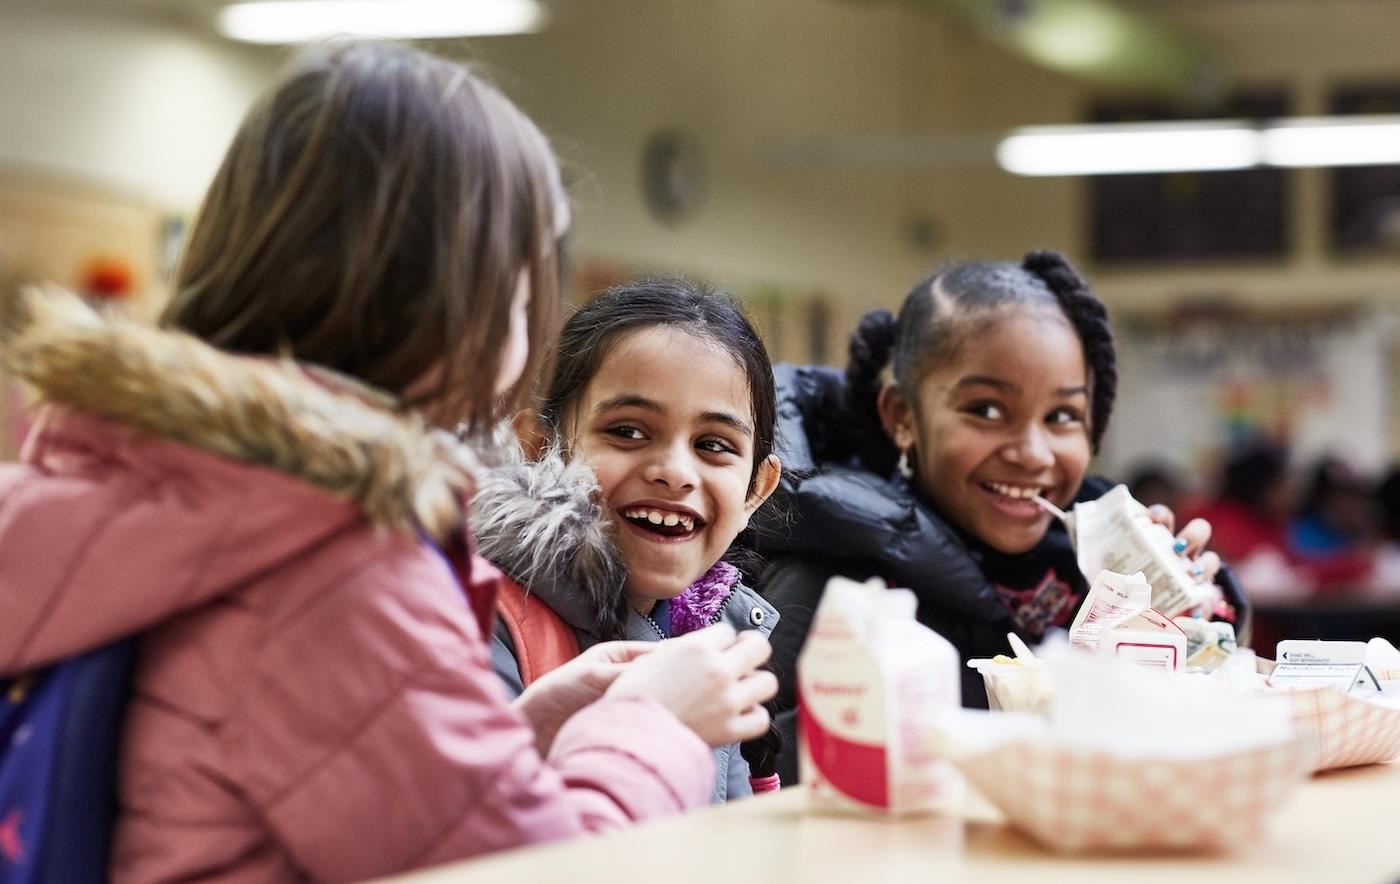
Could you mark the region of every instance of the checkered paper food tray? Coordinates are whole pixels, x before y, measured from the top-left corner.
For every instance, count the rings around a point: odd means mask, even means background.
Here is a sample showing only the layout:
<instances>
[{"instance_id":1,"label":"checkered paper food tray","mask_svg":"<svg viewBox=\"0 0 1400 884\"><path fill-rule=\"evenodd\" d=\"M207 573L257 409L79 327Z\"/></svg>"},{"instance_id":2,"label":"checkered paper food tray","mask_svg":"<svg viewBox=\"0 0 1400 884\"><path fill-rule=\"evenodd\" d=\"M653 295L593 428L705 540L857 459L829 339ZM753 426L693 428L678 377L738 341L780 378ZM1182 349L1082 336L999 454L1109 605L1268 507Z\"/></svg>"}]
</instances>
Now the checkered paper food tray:
<instances>
[{"instance_id":1,"label":"checkered paper food tray","mask_svg":"<svg viewBox=\"0 0 1400 884\"><path fill-rule=\"evenodd\" d=\"M1295 726L1300 737L1309 744L1314 754L1312 770L1319 771L1391 761L1400 756L1400 707L1381 705L1349 695L1334 688L1288 692Z\"/></svg>"},{"instance_id":2,"label":"checkered paper food tray","mask_svg":"<svg viewBox=\"0 0 1400 884\"><path fill-rule=\"evenodd\" d=\"M1211 758L1175 759L1124 758L1103 752L1035 742L1017 742L958 762L971 783L1003 811L1009 821L1049 849L1064 852L1155 850L1181 851L1223 850L1260 839L1269 814L1282 804L1308 772L1312 755L1303 741L1293 741Z\"/></svg>"}]
</instances>

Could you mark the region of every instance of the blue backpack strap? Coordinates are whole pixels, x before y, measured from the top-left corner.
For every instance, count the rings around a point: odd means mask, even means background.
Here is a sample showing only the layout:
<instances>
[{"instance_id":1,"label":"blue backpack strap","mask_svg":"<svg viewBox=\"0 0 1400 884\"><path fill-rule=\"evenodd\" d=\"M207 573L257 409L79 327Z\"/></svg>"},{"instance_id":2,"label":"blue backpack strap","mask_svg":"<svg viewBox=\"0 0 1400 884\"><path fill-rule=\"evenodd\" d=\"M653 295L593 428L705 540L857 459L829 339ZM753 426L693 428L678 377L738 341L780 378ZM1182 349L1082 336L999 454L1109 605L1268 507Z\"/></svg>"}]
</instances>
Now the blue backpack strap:
<instances>
[{"instance_id":1,"label":"blue backpack strap","mask_svg":"<svg viewBox=\"0 0 1400 884\"><path fill-rule=\"evenodd\" d=\"M116 810L116 776L124 714L128 700L137 640L129 639L54 665L33 675L0 682L0 884L40 884L44 882L105 882Z\"/></svg>"}]
</instances>

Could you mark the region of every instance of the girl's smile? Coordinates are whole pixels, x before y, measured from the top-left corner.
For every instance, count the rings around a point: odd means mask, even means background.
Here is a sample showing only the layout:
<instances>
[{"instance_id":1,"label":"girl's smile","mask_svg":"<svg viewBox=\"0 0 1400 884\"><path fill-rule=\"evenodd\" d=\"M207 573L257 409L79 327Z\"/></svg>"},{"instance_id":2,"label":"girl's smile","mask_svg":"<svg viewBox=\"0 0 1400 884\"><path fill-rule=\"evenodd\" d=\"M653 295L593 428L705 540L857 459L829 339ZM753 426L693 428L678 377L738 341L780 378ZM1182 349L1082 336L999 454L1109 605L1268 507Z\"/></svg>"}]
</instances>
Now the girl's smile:
<instances>
[{"instance_id":1,"label":"girl's smile","mask_svg":"<svg viewBox=\"0 0 1400 884\"><path fill-rule=\"evenodd\" d=\"M1032 499L1036 495L1044 496L1049 489L1043 486L1027 486L988 482L979 482L978 486L987 497L989 504L1000 511L1009 519L1028 522L1037 522L1048 520L1049 516Z\"/></svg>"},{"instance_id":2,"label":"girl's smile","mask_svg":"<svg viewBox=\"0 0 1400 884\"><path fill-rule=\"evenodd\" d=\"M697 531L704 528L704 520L692 510L656 501L639 501L619 509L620 513L627 526L639 532L643 536L655 542L683 542L694 538Z\"/></svg>"}]
</instances>

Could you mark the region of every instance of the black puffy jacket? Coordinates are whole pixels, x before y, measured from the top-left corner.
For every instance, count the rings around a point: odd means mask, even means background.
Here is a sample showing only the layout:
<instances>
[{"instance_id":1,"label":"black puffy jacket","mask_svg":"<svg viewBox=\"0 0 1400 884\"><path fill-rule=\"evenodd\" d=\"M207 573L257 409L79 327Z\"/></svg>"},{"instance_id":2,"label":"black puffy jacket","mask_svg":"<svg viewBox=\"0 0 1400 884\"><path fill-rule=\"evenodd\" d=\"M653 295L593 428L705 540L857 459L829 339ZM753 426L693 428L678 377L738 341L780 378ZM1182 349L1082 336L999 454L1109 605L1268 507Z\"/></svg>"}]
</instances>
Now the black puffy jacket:
<instances>
[{"instance_id":1,"label":"black puffy jacket","mask_svg":"<svg viewBox=\"0 0 1400 884\"><path fill-rule=\"evenodd\" d=\"M950 640L963 660L1010 652L1006 634L1016 630L1015 622L981 567L984 551L975 549L899 477L879 477L849 458L833 460L830 452L850 449L840 434L847 434L843 373L827 367L780 365L774 369L778 385L778 452L783 464L783 480L752 535L757 550L768 563L757 583L759 590L780 613L781 621L771 637L774 648L772 665L779 678L778 721L787 746L795 748L796 662L823 588L830 577L838 574L859 580L878 575L889 585L911 588L918 599L918 620ZM1049 563L1082 594L1087 589L1064 530L1056 522L1032 554ZM986 708L987 701L980 674L963 666L962 693L964 706ZM1112 487L1105 480L1090 478L1081 486L1079 500L1095 499ZM796 782L796 751L785 751L780 769L784 783ZM1238 608L1243 599L1227 573L1223 584Z\"/></svg>"}]
</instances>

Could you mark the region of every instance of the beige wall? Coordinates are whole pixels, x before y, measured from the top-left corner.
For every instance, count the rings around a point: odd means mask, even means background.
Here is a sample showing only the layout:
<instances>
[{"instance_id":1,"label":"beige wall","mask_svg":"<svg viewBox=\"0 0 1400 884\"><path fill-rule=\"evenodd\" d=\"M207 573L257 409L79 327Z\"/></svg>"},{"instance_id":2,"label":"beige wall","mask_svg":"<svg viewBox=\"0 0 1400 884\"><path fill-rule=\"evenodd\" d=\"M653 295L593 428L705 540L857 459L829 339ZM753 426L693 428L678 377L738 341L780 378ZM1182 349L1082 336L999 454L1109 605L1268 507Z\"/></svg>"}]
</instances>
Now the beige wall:
<instances>
[{"instance_id":1,"label":"beige wall","mask_svg":"<svg viewBox=\"0 0 1400 884\"><path fill-rule=\"evenodd\" d=\"M792 286L833 289L850 297L906 284L922 263L900 238L900 181L776 174L763 158L764 147L786 138L831 133L900 131L903 127L902 56L910 27L928 28L923 19L896 9L804 0L717 0L700 3L593 0L559 5L556 26L538 37L480 43L479 53L504 72L507 85L555 138L561 153L585 175L577 190L579 251L624 262L703 273L732 286L774 281ZM708 198L696 218L672 230L649 218L642 203L640 153L648 132L679 125L699 136L708 168Z\"/></svg>"},{"instance_id":2,"label":"beige wall","mask_svg":"<svg viewBox=\"0 0 1400 884\"><path fill-rule=\"evenodd\" d=\"M244 110L269 75L260 55L238 51L175 27L114 14L48 12L41 6L19 4L0 9L0 163L17 170L29 169L67 176L165 207L186 211L196 204Z\"/></svg>"},{"instance_id":3,"label":"beige wall","mask_svg":"<svg viewBox=\"0 0 1400 884\"><path fill-rule=\"evenodd\" d=\"M795 143L1001 129L1028 121L1051 121L1072 115L1077 93L1070 83L1044 74L908 5L821 0L707 0L703 3L594 0L558 5L555 25L541 36L484 42L476 47L584 177L576 188L578 252L618 263L698 273L747 295L773 284L798 297L825 295L830 305L829 355L842 361L846 336L861 312L875 305L893 306L930 267L950 257L1015 255L1035 244L1074 249L1077 188L1064 181L1030 181L1004 176L990 163L938 171L841 166L826 168L774 160L774 148ZM707 202L693 220L672 230L648 217L641 194L640 151L649 131L678 124L698 134L705 150L710 180ZM779 357L806 358L801 315L789 317L781 329L764 322ZM908 225L921 218L933 221L939 236L932 246L911 241Z\"/></svg>"},{"instance_id":4,"label":"beige wall","mask_svg":"<svg viewBox=\"0 0 1400 884\"><path fill-rule=\"evenodd\" d=\"M1032 247L1055 247L1082 258L1086 251L1081 181L1016 178L986 163L899 169L850 165L833 169L777 164L764 152L787 141L995 133L1017 125L1077 121L1089 95L1069 80L1038 70L913 6L808 0L720 0L699 4L595 0L561 7L555 29L538 37L482 43L481 54L507 73L507 83L557 138L564 153L593 175L579 190L581 250L625 262L692 270L741 288L766 281L830 292L841 303L836 320L847 325L869 303L892 305L926 268L940 261L974 257L1013 257ZM1198 34L1218 51L1241 83L1287 83L1306 112L1320 112L1326 85L1338 79L1400 76L1400 19L1372 0L1243 0L1228 4L1140 4ZM1393 260L1332 260L1324 246L1325 175L1314 170L1294 173L1297 252L1283 263L1218 265L1181 270L1149 266L1095 270L1104 297L1119 309L1156 309L1183 297L1228 297L1257 303L1400 302ZM638 167L641 141L653 128L678 122L700 133L712 174L709 201L695 222L671 231L648 218L641 204ZM932 249L910 243L906 228L912 219L932 219L940 235Z\"/></svg>"},{"instance_id":5,"label":"beige wall","mask_svg":"<svg viewBox=\"0 0 1400 884\"><path fill-rule=\"evenodd\" d=\"M576 175L579 253L619 263L689 271L745 291L768 284L834 297L839 324L870 303L893 304L926 267L945 258L1013 256L1030 247L1054 246L1082 256L1081 186L1073 180L1014 178L986 164L942 169L816 168L774 163L765 153L778 143L827 138L994 132L1019 124L1075 120L1086 95L1074 83L1034 69L910 4L811 0L576 0L554 4L557 20L542 35L481 41L473 49L551 134ZM191 210L240 114L276 68L276 54L249 50L154 19L49 12L43 3L17 3L0 10L0 163L12 169L44 169L121 191L154 207ZM1207 37L1246 80L1287 80L1315 110L1323 83L1334 77L1399 74L1400 21L1375 0L1241 0L1228 4L1139 3ZM1298 226L1304 247L1284 265L1167 272L1145 267L1097 274L1102 291L1118 307L1150 305L1186 294L1223 294L1273 302L1398 297L1390 261L1336 264L1321 247L1322 176L1299 172ZM678 124L699 134L709 163L709 198L695 220L672 230L647 217L640 195L640 147L649 131ZM932 219L940 235L932 247L911 242L906 231L912 219Z\"/></svg>"}]
</instances>

